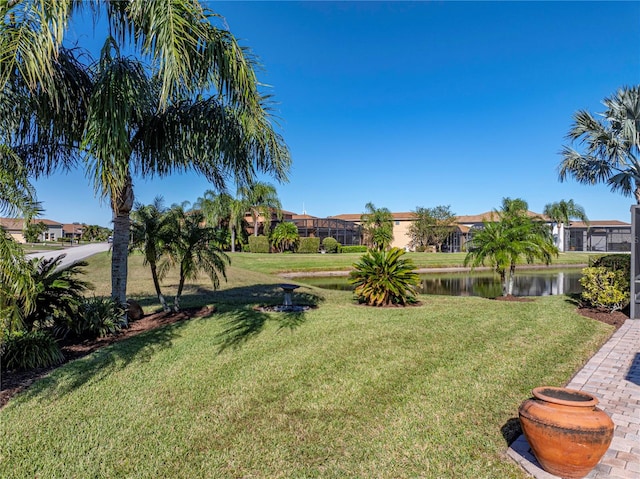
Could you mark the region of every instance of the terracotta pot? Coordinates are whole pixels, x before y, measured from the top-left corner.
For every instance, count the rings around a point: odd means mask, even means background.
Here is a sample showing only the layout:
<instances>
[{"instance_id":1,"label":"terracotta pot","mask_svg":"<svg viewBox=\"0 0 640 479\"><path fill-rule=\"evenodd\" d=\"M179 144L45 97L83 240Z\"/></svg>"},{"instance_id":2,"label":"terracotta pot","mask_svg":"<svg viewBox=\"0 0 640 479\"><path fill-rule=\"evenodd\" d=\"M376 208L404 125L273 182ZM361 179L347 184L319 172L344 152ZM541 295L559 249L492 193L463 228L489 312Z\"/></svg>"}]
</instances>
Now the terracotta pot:
<instances>
[{"instance_id":1,"label":"terracotta pot","mask_svg":"<svg viewBox=\"0 0 640 479\"><path fill-rule=\"evenodd\" d=\"M519 408L519 416L525 436L535 456L543 469L552 474L569 479L584 477L595 467L609 447L613 436L614 424L608 415L596 406L598 399L592 395L585 392L566 388L548 387L533 388L533 398L524 401Z\"/></svg>"}]
</instances>

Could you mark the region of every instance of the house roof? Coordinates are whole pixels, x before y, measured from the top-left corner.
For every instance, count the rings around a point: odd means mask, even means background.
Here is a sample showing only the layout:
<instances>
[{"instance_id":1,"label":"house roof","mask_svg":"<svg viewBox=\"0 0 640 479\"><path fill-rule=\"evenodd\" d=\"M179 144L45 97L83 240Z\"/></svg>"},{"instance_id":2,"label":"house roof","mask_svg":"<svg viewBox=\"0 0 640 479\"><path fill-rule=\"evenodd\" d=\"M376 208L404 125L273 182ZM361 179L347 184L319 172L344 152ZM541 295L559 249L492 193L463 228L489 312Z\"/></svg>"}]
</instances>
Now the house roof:
<instances>
[{"instance_id":1,"label":"house roof","mask_svg":"<svg viewBox=\"0 0 640 479\"><path fill-rule=\"evenodd\" d=\"M0 227L7 230L16 231L22 231L24 228L24 219L20 218L0 218ZM42 223L50 227L58 227L62 228L63 224L44 218L37 218L32 220L33 223Z\"/></svg>"},{"instance_id":2,"label":"house roof","mask_svg":"<svg viewBox=\"0 0 640 479\"><path fill-rule=\"evenodd\" d=\"M474 224L481 223L484 221L491 221L491 219L497 217L497 212L493 211L489 211L476 215L462 215L456 217L456 224ZM413 221L416 217L416 212L397 212L395 213L391 213L393 219L397 221ZM362 214L341 214L333 216L329 218L335 218L349 221L360 222ZM539 217L548 221L550 219L545 216L528 210L527 215L531 217Z\"/></svg>"},{"instance_id":3,"label":"house roof","mask_svg":"<svg viewBox=\"0 0 640 479\"><path fill-rule=\"evenodd\" d=\"M408 220L414 220L416 216L414 212L391 212L392 219L397 221ZM338 215L330 216L327 218L333 218L338 219L355 222L360 222L363 214L342 214Z\"/></svg>"},{"instance_id":4,"label":"house roof","mask_svg":"<svg viewBox=\"0 0 640 479\"><path fill-rule=\"evenodd\" d=\"M11 231L15 231L17 230L22 231L23 229L24 220L20 218L0 218L0 227L7 230Z\"/></svg>"},{"instance_id":5,"label":"house roof","mask_svg":"<svg viewBox=\"0 0 640 479\"><path fill-rule=\"evenodd\" d=\"M628 227L632 224L617 220L596 220L591 222L590 220L588 224L580 221L570 222L569 226L575 228L599 227L610 226L608 227L615 226L621 226Z\"/></svg>"},{"instance_id":6,"label":"house roof","mask_svg":"<svg viewBox=\"0 0 640 479\"><path fill-rule=\"evenodd\" d=\"M87 225L77 223L73 223L71 224L63 224L63 231L66 233L71 233L73 234L82 233L82 232L86 226Z\"/></svg>"}]
</instances>

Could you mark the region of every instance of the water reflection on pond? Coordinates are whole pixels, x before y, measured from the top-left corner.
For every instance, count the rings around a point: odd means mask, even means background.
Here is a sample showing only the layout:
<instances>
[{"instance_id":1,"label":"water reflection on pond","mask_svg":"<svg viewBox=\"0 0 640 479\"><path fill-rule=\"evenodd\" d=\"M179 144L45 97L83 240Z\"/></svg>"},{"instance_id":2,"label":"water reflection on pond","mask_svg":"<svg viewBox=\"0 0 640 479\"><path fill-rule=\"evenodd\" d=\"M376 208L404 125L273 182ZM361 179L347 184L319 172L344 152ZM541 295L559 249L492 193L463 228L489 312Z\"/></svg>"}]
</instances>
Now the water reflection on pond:
<instances>
[{"instance_id":1,"label":"water reflection on pond","mask_svg":"<svg viewBox=\"0 0 640 479\"><path fill-rule=\"evenodd\" d=\"M434 273L420 275L421 281L419 292L425 294L464 296L478 296L490 298L502 295L502 287L498 276L490 271L475 271L471 272ZM558 270L556 269L525 270L516 271L513 294L517 296L538 296L581 293L582 289L579 280L582 275L580 268ZM297 278L297 281L326 289L349 290L354 289L346 277L333 277L324 277Z\"/></svg>"}]
</instances>

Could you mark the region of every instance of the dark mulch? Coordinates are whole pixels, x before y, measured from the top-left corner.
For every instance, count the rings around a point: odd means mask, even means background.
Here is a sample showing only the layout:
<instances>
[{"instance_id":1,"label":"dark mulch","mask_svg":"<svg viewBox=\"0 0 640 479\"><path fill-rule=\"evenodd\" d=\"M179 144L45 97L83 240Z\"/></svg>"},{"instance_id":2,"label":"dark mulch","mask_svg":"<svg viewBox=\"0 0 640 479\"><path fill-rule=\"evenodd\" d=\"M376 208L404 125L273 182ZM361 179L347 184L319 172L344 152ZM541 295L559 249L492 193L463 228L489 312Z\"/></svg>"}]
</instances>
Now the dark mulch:
<instances>
[{"instance_id":1,"label":"dark mulch","mask_svg":"<svg viewBox=\"0 0 640 479\"><path fill-rule=\"evenodd\" d=\"M202 317L213 313L213 308L206 307L195 309L188 309L177 313L169 312L161 312L148 315L132 323L129 328L114 336L90 341L86 340L78 343L67 342L61 346L66 362L82 357L100 348L146 331L152 330L162 326L197 317ZM11 397L27 388L36 380L51 372L55 367L23 371L17 371L3 372L0 378L0 408L6 404ZM612 325L619 328L629 316L627 312L617 311L612 313L595 309L579 307L577 311L584 316ZM532 301L532 298L510 296L494 298L503 301Z\"/></svg>"},{"instance_id":2,"label":"dark mulch","mask_svg":"<svg viewBox=\"0 0 640 479\"><path fill-rule=\"evenodd\" d=\"M64 363L80 358L98 349L146 331L152 330L162 326L198 317L207 316L213 312L215 308L205 307L184 310L179 312L160 312L147 315L136 321L131 323L130 327L113 336L91 340L86 340L79 342L63 341L61 345L62 352L65 358ZM42 368L26 371L2 371L0 379L0 408L6 404L11 397L27 388L36 380L44 376L58 366Z\"/></svg>"}]
</instances>

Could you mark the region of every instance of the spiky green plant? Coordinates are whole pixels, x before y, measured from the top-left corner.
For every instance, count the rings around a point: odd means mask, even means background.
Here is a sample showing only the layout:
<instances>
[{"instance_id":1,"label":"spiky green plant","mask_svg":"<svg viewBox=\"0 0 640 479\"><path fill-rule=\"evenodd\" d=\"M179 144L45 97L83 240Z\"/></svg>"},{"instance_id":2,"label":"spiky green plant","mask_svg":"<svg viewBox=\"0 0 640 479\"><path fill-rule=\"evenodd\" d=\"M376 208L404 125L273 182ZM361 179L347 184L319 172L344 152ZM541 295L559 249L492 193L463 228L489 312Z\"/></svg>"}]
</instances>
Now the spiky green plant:
<instances>
[{"instance_id":1,"label":"spiky green plant","mask_svg":"<svg viewBox=\"0 0 640 479\"><path fill-rule=\"evenodd\" d=\"M414 272L415 266L411 260L403 257L405 251L398 248L393 248L387 251L372 249L362 256L359 262L354 264L354 268L349 277L351 283L355 285L355 293L360 303L374 306L397 305L405 305L416 302L416 295L415 288L419 282L419 275Z\"/></svg>"},{"instance_id":2,"label":"spiky green plant","mask_svg":"<svg viewBox=\"0 0 640 479\"><path fill-rule=\"evenodd\" d=\"M116 301L109 297L93 297L85 299L79 306L77 316L71 318L59 329L59 333L65 336L69 334L79 338L93 339L99 337L104 337L114 334L127 326L127 322L125 318L125 312L121 305Z\"/></svg>"},{"instance_id":3,"label":"spiky green plant","mask_svg":"<svg viewBox=\"0 0 640 479\"><path fill-rule=\"evenodd\" d=\"M29 331L19 330L9 333L2 349L1 354L2 359L1 363L3 369L12 370L26 370L41 367L47 367L61 363L65 359L55 339L46 331L41 330Z\"/></svg>"}]
</instances>

